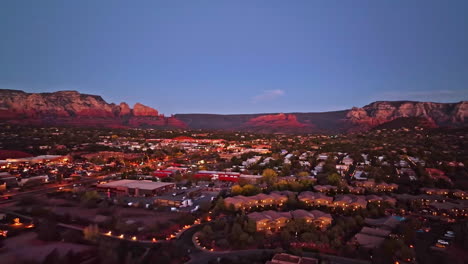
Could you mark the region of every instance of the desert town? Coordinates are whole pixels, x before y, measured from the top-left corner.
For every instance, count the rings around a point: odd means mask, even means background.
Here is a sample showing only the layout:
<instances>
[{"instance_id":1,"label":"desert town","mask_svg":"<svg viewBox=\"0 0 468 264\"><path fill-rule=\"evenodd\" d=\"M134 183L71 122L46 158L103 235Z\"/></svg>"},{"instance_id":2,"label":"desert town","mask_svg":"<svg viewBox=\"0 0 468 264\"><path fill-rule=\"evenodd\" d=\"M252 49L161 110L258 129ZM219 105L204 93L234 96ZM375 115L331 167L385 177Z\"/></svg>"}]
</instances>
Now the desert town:
<instances>
[{"instance_id":1,"label":"desert town","mask_svg":"<svg viewBox=\"0 0 468 264\"><path fill-rule=\"evenodd\" d=\"M416 263L427 255L420 253L429 251L434 259L452 259L466 242L468 211L468 191L465 130L454 130L442 136L442 132L429 132L419 128L375 131L353 135L307 135L290 138L286 135L263 135L259 134L144 130L76 130L61 128L35 129L26 133L18 127L12 126L3 130L0 136L4 148L20 140L25 148L17 151L1 151L0 170L2 247L13 248L19 243L30 244L0 256L15 261L29 261L22 258L22 250L38 250L37 259L70 257L68 252L81 261L98 254L111 260L120 257L114 252L105 252L105 245L114 244L135 248L132 255L149 258L215 259L219 253L235 256L240 252L263 249L270 263L293 263L294 255L302 255L305 263L333 262L334 256L370 263ZM171 243L179 245L176 250L160 251ZM33 244L34 238L45 242L39 245Z\"/></svg>"}]
</instances>

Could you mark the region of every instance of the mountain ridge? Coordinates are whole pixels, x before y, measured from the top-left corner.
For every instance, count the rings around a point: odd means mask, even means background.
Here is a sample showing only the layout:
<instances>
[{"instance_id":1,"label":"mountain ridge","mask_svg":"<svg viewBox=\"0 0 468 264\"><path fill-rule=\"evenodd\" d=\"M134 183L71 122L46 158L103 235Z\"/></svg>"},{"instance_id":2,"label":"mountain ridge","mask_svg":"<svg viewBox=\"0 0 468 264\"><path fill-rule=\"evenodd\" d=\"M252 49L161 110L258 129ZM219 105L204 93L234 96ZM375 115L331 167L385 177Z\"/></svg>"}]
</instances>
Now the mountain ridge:
<instances>
[{"instance_id":1,"label":"mountain ridge","mask_svg":"<svg viewBox=\"0 0 468 264\"><path fill-rule=\"evenodd\" d=\"M376 101L360 107L335 111L319 112L264 113L250 114L178 114L168 117L161 114L154 108L138 103L131 108L127 103L123 102L119 104L107 103L100 95L82 94L77 91L64 91L40 93L28 93L20 90L0 89L0 121L15 124L43 125L88 126L123 128L135 127L234 130L267 133L332 133L362 131L368 130L399 118L410 118L403 122L395 122L395 124L405 123L407 126L413 120L417 123L426 123L435 126L459 127L468 125L468 101L462 101L455 103L446 103L424 102L404 100L396 101ZM422 122L425 118L428 122Z\"/></svg>"}]
</instances>

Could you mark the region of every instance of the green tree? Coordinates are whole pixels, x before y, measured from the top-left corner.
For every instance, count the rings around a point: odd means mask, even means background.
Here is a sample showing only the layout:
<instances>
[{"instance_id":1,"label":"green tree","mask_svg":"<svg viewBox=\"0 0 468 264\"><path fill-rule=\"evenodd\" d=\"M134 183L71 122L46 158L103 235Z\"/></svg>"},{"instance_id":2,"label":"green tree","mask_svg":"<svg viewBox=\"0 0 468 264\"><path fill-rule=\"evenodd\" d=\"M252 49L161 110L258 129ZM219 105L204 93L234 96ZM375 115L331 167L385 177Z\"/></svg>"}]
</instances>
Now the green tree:
<instances>
[{"instance_id":1,"label":"green tree","mask_svg":"<svg viewBox=\"0 0 468 264\"><path fill-rule=\"evenodd\" d=\"M339 174L335 173L332 173L327 176L327 180L330 185L339 186L341 181L341 176Z\"/></svg>"},{"instance_id":2,"label":"green tree","mask_svg":"<svg viewBox=\"0 0 468 264\"><path fill-rule=\"evenodd\" d=\"M262 175L262 180L269 185L272 185L277 181L278 175L276 171L272 169L264 169Z\"/></svg>"},{"instance_id":3,"label":"green tree","mask_svg":"<svg viewBox=\"0 0 468 264\"><path fill-rule=\"evenodd\" d=\"M243 192L243 187L242 187L239 185L233 185L231 188L231 194L234 195L241 195Z\"/></svg>"},{"instance_id":4,"label":"green tree","mask_svg":"<svg viewBox=\"0 0 468 264\"><path fill-rule=\"evenodd\" d=\"M242 187L242 193L244 195L249 196L257 194L260 192L260 189L257 187L251 184L248 184Z\"/></svg>"}]
</instances>

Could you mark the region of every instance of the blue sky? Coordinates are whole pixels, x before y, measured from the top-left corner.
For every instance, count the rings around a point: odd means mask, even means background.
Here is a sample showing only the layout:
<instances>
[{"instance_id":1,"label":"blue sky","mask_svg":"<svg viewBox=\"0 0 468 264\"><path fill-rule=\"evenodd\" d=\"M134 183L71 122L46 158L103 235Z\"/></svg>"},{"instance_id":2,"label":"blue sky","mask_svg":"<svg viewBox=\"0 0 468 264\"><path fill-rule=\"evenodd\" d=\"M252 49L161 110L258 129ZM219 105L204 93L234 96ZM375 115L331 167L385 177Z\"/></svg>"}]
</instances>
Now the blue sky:
<instances>
[{"instance_id":1,"label":"blue sky","mask_svg":"<svg viewBox=\"0 0 468 264\"><path fill-rule=\"evenodd\" d=\"M376 100L415 100L453 102L468 99L468 0L434 1L429 0L347 1L275 0L149 1L88 0L72 1L0 0L0 88L19 89L30 92L70 90L102 95L108 102L140 102L151 106L166 114L179 113L232 113L307 112L335 110L364 105Z\"/></svg>"}]
</instances>

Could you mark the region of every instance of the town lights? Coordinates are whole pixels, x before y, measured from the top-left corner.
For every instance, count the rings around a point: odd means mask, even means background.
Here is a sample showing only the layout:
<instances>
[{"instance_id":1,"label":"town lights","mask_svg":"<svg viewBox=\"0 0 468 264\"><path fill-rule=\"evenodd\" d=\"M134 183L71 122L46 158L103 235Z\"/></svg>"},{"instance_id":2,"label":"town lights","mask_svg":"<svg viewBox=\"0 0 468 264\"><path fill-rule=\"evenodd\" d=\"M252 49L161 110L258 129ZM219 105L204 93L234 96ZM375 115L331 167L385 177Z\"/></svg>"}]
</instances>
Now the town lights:
<instances>
[{"instance_id":1,"label":"town lights","mask_svg":"<svg viewBox=\"0 0 468 264\"><path fill-rule=\"evenodd\" d=\"M118 235L118 238L123 239L124 237L124 235L122 233L119 237Z\"/></svg>"},{"instance_id":2,"label":"town lights","mask_svg":"<svg viewBox=\"0 0 468 264\"><path fill-rule=\"evenodd\" d=\"M106 234L106 235L111 236L112 235L112 231L108 231Z\"/></svg>"},{"instance_id":3,"label":"town lights","mask_svg":"<svg viewBox=\"0 0 468 264\"><path fill-rule=\"evenodd\" d=\"M13 221L14 221L13 225L15 226L19 226L23 224L21 223L19 218L15 218Z\"/></svg>"},{"instance_id":4,"label":"town lights","mask_svg":"<svg viewBox=\"0 0 468 264\"><path fill-rule=\"evenodd\" d=\"M152 238L152 242L155 243L157 242L156 238Z\"/></svg>"},{"instance_id":5,"label":"town lights","mask_svg":"<svg viewBox=\"0 0 468 264\"><path fill-rule=\"evenodd\" d=\"M138 240L137 239L136 235L135 237L134 235L131 239L134 241Z\"/></svg>"}]
</instances>

